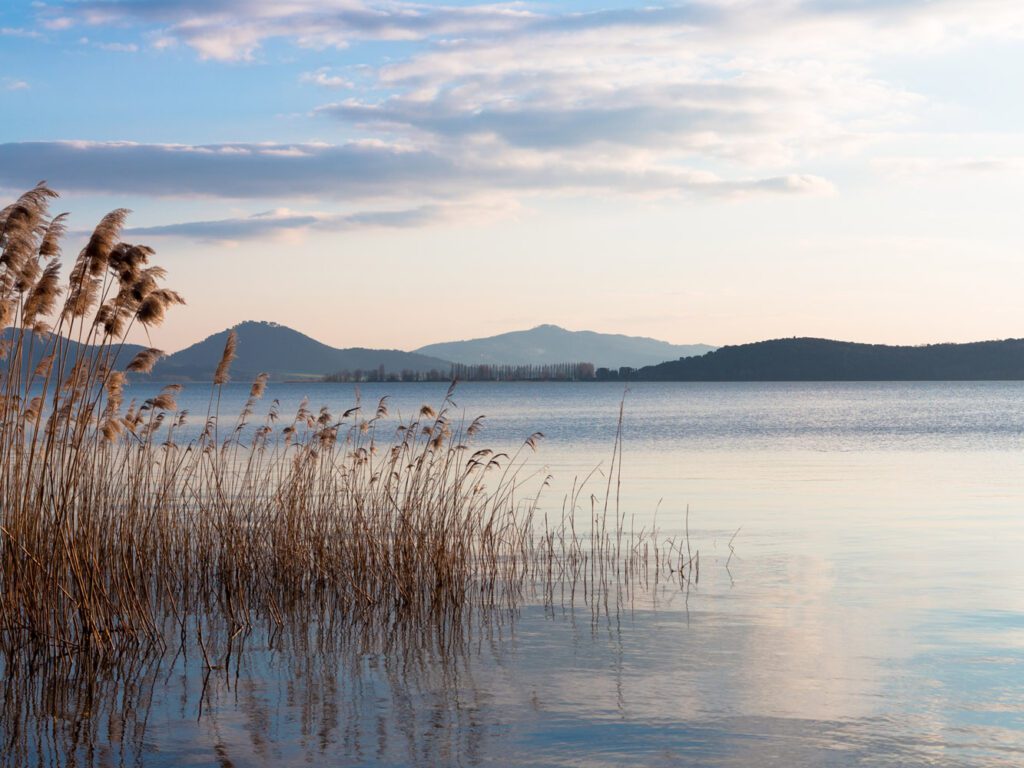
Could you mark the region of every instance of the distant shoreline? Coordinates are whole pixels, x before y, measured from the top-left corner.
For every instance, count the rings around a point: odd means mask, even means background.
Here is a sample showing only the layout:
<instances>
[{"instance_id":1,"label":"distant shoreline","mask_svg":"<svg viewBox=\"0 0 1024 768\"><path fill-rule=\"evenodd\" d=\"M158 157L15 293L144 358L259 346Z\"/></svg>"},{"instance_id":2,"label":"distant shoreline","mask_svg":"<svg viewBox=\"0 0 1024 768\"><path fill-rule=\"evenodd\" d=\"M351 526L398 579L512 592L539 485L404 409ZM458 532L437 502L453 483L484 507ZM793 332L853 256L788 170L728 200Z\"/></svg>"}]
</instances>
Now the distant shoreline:
<instances>
[{"instance_id":1,"label":"distant shoreline","mask_svg":"<svg viewBox=\"0 0 1024 768\"><path fill-rule=\"evenodd\" d=\"M805 384L876 383L880 384L947 383L1024 382L1024 377L1010 378L974 378L861 379L717 379L695 380L642 379L620 380L584 380L572 381L523 379L494 381L488 380L458 381L458 385L469 384L503 385L510 384L569 385L573 384L590 385L680 384ZM449 386L450 381L385 381L335 382L306 379L269 380L272 385L286 384L291 385L305 384L324 385L427 385ZM212 381L190 380L135 379L126 385L167 385L171 384L212 386ZM229 383L248 388L252 383L240 379Z\"/></svg>"}]
</instances>

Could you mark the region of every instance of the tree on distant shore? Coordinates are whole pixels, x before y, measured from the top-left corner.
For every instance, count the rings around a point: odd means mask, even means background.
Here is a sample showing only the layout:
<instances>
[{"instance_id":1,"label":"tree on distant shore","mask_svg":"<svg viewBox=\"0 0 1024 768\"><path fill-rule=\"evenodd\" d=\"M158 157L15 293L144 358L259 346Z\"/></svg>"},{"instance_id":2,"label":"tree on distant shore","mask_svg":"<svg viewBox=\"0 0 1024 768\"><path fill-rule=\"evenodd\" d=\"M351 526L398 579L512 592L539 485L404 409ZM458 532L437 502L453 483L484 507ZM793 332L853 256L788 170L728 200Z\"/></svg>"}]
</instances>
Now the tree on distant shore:
<instances>
[{"instance_id":1,"label":"tree on distant shore","mask_svg":"<svg viewBox=\"0 0 1024 768\"><path fill-rule=\"evenodd\" d=\"M446 371L435 369L420 372L405 368L399 372L387 372L383 365L374 370L366 371L359 369L353 371L343 370L324 376L324 381L337 383L450 381L593 381L596 376L594 364L581 362L540 365L498 365L482 364L478 365L454 364Z\"/></svg>"}]
</instances>

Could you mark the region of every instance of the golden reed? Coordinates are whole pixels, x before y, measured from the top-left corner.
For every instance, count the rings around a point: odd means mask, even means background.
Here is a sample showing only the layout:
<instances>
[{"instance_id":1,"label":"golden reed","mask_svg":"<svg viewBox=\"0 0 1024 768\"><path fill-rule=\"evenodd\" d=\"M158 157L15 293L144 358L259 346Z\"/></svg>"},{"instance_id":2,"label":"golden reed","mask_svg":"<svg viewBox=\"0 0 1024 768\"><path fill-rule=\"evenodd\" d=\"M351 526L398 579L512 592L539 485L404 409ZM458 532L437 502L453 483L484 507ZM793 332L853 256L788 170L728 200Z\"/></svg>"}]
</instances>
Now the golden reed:
<instances>
[{"instance_id":1,"label":"golden reed","mask_svg":"<svg viewBox=\"0 0 1024 768\"><path fill-rule=\"evenodd\" d=\"M472 447L481 420L460 426L450 416L450 394L438 411L428 407L382 439L388 403L382 400L370 414L357 406L338 417L304 403L291 420L281 419L276 401L259 423L251 423L268 377L258 377L236 422L221 426L218 403L237 349L233 331L214 374L210 405L198 438L180 439L188 414L176 404L177 384L142 402L124 402L128 377L151 372L163 353L151 347L122 362L124 341L132 329L156 327L183 297L161 285L167 273L150 262L153 249L120 241L125 209L104 216L62 280L60 250L66 218L48 214L54 193L42 183L0 212L0 621L0 650L9 661L20 652L109 655L166 642L168 625L194 635L205 656L202 617L241 633L258 620L284 627L294 620L374 626L445 626L480 611L513 611L526 598L555 602L581 598L594 608L661 574L683 582L695 577L699 559L686 544L629 526L617 503L619 437L602 501L591 495L581 510L579 485L553 520L516 496L525 481L542 485L543 477L521 477L525 459ZM530 436L522 448L533 449L540 434Z\"/></svg>"}]
</instances>

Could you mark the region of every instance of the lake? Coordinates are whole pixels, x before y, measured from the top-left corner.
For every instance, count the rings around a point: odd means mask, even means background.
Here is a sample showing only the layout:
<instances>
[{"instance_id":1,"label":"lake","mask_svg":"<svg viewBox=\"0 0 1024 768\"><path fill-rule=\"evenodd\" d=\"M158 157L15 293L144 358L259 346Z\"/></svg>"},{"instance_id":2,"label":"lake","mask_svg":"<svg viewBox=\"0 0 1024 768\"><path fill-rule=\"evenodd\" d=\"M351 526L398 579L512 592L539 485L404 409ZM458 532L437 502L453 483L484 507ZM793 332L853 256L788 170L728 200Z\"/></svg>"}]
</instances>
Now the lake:
<instances>
[{"instance_id":1,"label":"lake","mask_svg":"<svg viewBox=\"0 0 1024 768\"><path fill-rule=\"evenodd\" d=\"M637 530L656 524L666 535L688 536L700 556L700 580L684 589L668 578L604 612L564 601L554 608L528 602L518 614L482 623L453 648L431 636L430 628L386 638L253 634L228 665L207 675L195 655L142 660L125 676L92 669L60 696L4 694L5 764L260 766L264 765L781 766L1011 766L1024 761L1024 382L930 383L632 384L625 398L620 506ZM454 392L454 415L487 416L478 444L512 452L535 430L545 435L524 470L523 497L539 496L540 511L557 517L573 480L594 471L587 492L603 497L624 391L619 384L466 383ZM277 398L286 422L304 395L338 415L355 403L355 386L342 384L271 384L261 409ZM365 384L359 394L368 411L386 394L393 419L442 400L447 386L431 384ZM188 385L178 402L194 414L184 438L198 430L208 407L209 385ZM249 389L241 383L224 388L221 413L237 413ZM154 386L134 385L127 396L148 397Z\"/></svg>"}]
</instances>

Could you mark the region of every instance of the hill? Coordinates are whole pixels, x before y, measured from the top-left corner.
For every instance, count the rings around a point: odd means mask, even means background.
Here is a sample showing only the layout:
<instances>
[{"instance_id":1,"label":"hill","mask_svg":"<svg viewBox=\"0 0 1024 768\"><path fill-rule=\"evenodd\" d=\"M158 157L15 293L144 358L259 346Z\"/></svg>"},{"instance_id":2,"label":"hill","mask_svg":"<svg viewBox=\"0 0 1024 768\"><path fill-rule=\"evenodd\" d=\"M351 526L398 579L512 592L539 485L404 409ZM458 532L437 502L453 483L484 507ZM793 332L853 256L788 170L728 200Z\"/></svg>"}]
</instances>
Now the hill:
<instances>
[{"instance_id":1,"label":"hill","mask_svg":"<svg viewBox=\"0 0 1024 768\"><path fill-rule=\"evenodd\" d=\"M639 369L629 376L634 380L669 381L878 381L941 380L1024 380L1024 339L916 346L895 346L846 342L812 338L790 338L723 347L699 357L681 359Z\"/></svg>"},{"instance_id":2,"label":"hill","mask_svg":"<svg viewBox=\"0 0 1024 768\"><path fill-rule=\"evenodd\" d=\"M485 338L432 344L419 348L416 352L470 365L488 364L527 365L555 364L569 362L589 362L598 367L618 368L622 366L637 367L655 364L666 360L702 354L715 348L704 344L688 345L676 345L650 338L582 331L570 331L554 325L541 325L529 330L511 332Z\"/></svg>"},{"instance_id":3,"label":"hill","mask_svg":"<svg viewBox=\"0 0 1024 768\"><path fill-rule=\"evenodd\" d=\"M27 357L23 364L24 369L34 369L41 361L45 353L49 351L51 334L35 334L33 338L26 338L23 348ZM114 359L114 368L124 368L144 346L126 343L117 349ZM80 355L91 356L96 352L94 347L79 343L73 340L67 340L69 353L66 367L70 368ZM23 332L11 326L0 331L0 343L5 344L16 342L17 334ZM8 362L5 355L0 355L0 369L5 369Z\"/></svg>"},{"instance_id":4,"label":"hill","mask_svg":"<svg viewBox=\"0 0 1024 768\"><path fill-rule=\"evenodd\" d=\"M237 381L246 381L265 371L275 380L303 378L318 379L326 375L345 370L375 371L382 366L389 374L408 370L425 373L435 369L447 376L451 366L447 361L419 354L393 350L378 350L362 348L337 349L287 327L271 323L248 321L235 326L238 337L238 355L232 367L232 378ZM221 357L228 334L226 329L165 358L154 369L153 378L159 380L210 380Z\"/></svg>"}]
</instances>

